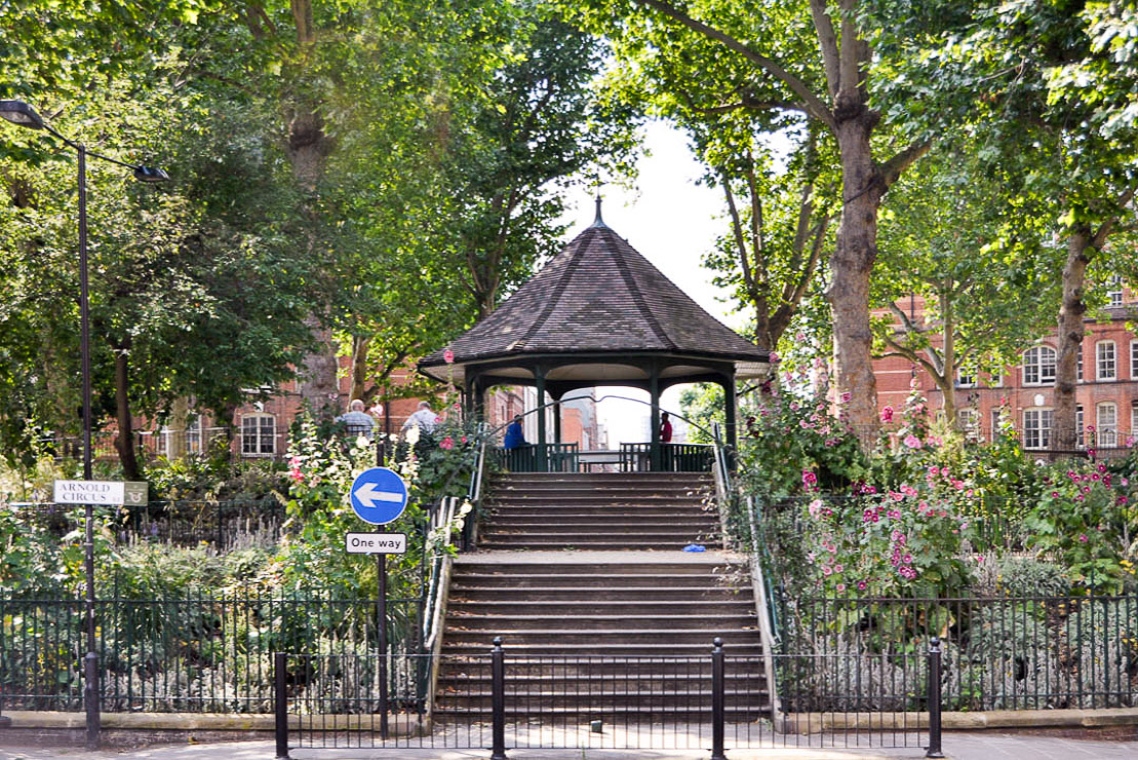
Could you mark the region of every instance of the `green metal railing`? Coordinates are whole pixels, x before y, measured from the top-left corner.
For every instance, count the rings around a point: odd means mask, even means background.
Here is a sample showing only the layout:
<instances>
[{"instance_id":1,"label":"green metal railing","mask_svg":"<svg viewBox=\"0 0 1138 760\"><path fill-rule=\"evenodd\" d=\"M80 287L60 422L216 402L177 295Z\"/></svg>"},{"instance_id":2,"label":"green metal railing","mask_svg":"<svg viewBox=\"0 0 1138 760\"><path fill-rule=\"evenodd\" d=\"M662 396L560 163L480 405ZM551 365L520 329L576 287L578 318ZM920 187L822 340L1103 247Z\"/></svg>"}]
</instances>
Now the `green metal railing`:
<instances>
[{"instance_id":1,"label":"green metal railing","mask_svg":"<svg viewBox=\"0 0 1138 760\"><path fill-rule=\"evenodd\" d=\"M931 637L940 637L944 654L942 693L945 710L1101 709L1138 706L1138 595L1052 597L930 598L808 597L781 600L784 652L805 652L841 658L842 668L806 672L788 670L779 674L780 685L795 683L800 704L794 709L914 709L912 705L875 703L872 696L894 681L911 681L912 655ZM811 694L801 686L816 683L818 703L811 702Z\"/></svg>"},{"instance_id":2,"label":"green metal railing","mask_svg":"<svg viewBox=\"0 0 1138 760\"><path fill-rule=\"evenodd\" d=\"M154 600L122 599L101 600L97 604L99 662L103 664L100 689L102 711L265 713L272 712L272 655L274 651L322 652L330 656L374 655L379 642L375 599L337 599L316 593L303 596L224 594ZM67 600L0 600L0 710L82 710L83 599ZM408 653L419 652L423 601L417 598L387 601L390 651Z\"/></svg>"}]
</instances>

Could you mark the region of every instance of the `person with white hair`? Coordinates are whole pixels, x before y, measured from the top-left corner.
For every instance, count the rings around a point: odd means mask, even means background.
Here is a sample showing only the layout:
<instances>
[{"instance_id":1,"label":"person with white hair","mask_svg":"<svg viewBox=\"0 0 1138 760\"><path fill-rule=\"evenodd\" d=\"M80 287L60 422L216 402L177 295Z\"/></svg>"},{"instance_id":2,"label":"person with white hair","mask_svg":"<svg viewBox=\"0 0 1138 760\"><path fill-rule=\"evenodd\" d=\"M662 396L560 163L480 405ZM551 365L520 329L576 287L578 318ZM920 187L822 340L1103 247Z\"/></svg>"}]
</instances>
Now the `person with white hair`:
<instances>
[{"instance_id":1,"label":"person with white hair","mask_svg":"<svg viewBox=\"0 0 1138 760\"><path fill-rule=\"evenodd\" d=\"M429 402L425 401L421 401L416 412L409 416L402 427L404 433L416 425L423 433L431 434L439 423L438 415L431 408Z\"/></svg>"},{"instance_id":2,"label":"person with white hair","mask_svg":"<svg viewBox=\"0 0 1138 760\"><path fill-rule=\"evenodd\" d=\"M353 399L350 403L348 412L336 418L336 422L344 424L347 435L364 436L369 440L373 440L376 420L365 411L365 403L359 399Z\"/></svg>"}]
</instances>

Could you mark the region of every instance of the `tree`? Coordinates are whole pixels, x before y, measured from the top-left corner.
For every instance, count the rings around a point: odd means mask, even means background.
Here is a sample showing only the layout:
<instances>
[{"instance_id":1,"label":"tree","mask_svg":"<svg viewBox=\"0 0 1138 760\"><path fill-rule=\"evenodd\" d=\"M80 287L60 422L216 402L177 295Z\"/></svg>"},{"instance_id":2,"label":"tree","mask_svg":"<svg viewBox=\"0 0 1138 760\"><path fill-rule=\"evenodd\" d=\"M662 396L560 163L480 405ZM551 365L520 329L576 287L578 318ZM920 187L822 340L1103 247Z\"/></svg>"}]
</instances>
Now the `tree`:
<instances>
[{"instance_id":1,"label":"tree","mask_svg":"<svg viewBox=\"0 0 1138 760\"><path fill-rule=\"evenodd\" d=\"M967 22L921 40L905 58L905 65L890 87L890 97L917 131L967 132L989 155L1014 162L1026 154L1033 158L1020 191L1038 199L1055 235L1065 243L1066 260L1062 267L1062 294L1058 317L1058 352L1052 446L1073 450L1077 441L1075 395L1086 308L1087 271L1100 257L1109 238L1131 217L1138 165L1133 128L1099 110L1099 98L1086 96L1090 83L1080 80L1076 72L1101 71L1111 54L1102 37L1094 37L1100 6L1063 0L1036 3L988 3L952 12L968 14ZM1102 91L1119 94L1116 79Z\"/></svg>"},{"instance_id":2,"label":"tree","mask_svg":"<svg viewBox=\"0 0 1138 760\"><path fill-rule=\"evenodd\" d=\"M718 286L732 288L739 306L753 311L753 327L756 343L775 349L809 293L817 286L816 276L822 265L826 246L832 244L831 228L837 216L833 183L821 170L816 134L810 134L782 172L775 169L778 158L750 123L736 133L715 122L688 127L696 136L696 147L709 169L705 181L719 185L724 193L730 232L717 241L716 250L705 257L704 264L720 274L715 281Z\"/></svg>"},{"instance_id":3,"label":"tree","mask_svg":"<svg viewBox=\"0 0 1138 760\"><path fill-rule=\"evenodd\" d=\"M850 420L867 434L878 426L869 319L869 283L877 253L877 215L886 190L928 149L925 138L898 145L879 138L883 112L870 101L869 87L876 73L871 41L882 32L864 4L854 0L751 4L745 8L730 2L669 2L665 0L592 0L579 12L585 20L618 41L617 54L641 70L654 98L668 100L693 91L687 84L699 81L698 93L707 108L729 104L770 114L768 123L775 124L775 117L793 114L817 123L835 143L840 168L842 201L840 222L829 264L831 280L827 295L833 311L837 391L851 393Z\"/></svg>"},{"instance_id":4,"label":"tree","mask_svg":"<svg viewBox=\"0 0 1138 760\"><path fill-rule=\"evenodd\" d=\"M874 284L874 302L890 314L874 323L880 356L900 356L923 368L942 392L944 417L951 425L957 422L956 388L959 375L1000 374L1025 345L1046 332L1048 320L1059 300L1053 272L1057 251L1045 243L1049 230L1040 221L1040 210L1031 206L1038 200L1018 194L1020 168L1011 163L986 167L970 149L941 146L895 186L882 221L880 273ZM922 305L919 314L904 307L919 297Z\"/></svg>"}]
</instances>

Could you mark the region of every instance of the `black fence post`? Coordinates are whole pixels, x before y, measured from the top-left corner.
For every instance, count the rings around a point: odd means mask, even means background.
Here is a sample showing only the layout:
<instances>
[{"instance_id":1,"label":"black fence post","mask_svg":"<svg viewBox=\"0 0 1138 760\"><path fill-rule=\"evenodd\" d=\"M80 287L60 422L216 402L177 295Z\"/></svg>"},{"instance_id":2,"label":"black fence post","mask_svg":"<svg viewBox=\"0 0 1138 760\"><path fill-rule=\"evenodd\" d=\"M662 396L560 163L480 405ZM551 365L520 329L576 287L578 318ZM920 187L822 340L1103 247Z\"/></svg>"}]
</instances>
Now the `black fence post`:
<instances>
[{"instance_id":1,"label":"black fence post","mask_svg":"<svg viewBox=\"0 0 1138 760\"><path fill-rule=\"evenodd\" d=\"M495 637L493 641L494 647L491 654L492 716L492 751L491 760L506 760L505 747L505 675L504 654L501 637Z\"/></svg>"},{"instance_id":2,"label":"black fence post","mask_svg":"<svg viewBox=\"0 0 1138 760\"><path fill-rule=\"evenodd\" d=\"M930 640L928 663L928 677L927 682L929 743L925 758L944 758L941 743L942 738L941 691L941 642L938 637L934 637Z\"/></svg>"},{"instance_id":3,"label":"black fence post","mask_svg":"<svg viewBox=\"0 0 1138 760\"><path fill-rule=\"evenodd\" d=\"M712 740L713 744L711 760L726 760L724 751L725 721L725 661L722 638L717 637L713 640L712 661Z\"/></svg>"},{"instance_id":4,"label":"black fence post","mask_svg":"<svg viewBox=\"0 0 1138 760\"><path fill-rule=\"evenodd\" d=\"M287 663L287 654L282 652L275 652L274 657L274 702L276 753L276 760L289 760L288 722L288 700L286 679Z\"/></svg>"}]
</instances>

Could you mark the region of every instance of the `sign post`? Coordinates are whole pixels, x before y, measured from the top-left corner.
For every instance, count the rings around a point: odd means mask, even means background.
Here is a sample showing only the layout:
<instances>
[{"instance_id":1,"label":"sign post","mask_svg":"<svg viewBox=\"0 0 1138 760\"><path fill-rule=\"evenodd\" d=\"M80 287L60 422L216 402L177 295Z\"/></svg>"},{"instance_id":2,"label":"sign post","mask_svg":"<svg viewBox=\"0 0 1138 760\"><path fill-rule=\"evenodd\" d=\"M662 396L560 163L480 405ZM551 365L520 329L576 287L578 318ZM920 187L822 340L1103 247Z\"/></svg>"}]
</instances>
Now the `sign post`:
<instances>
[{"instance_id":1,"label":"sign post","mask_svg":"<svg viewBox=\"0 0 1138 760\"><path fill-rule=\"evenodd\" d=\"M380 732L383 739L388 739L387 624L386 596L387 589L386 557L388 553L405 553L406 534L376 534L346 534L346 549L351 553L376 553L378 588L377 610L378 624L380 684ZM397 519L404 512L408 498L408 488L396 472L386 467L375 467L364 471L353 481L350 494L351 506L360 519L374 525L384 525ZM370 539L359 538L370 535Z\"/></svg>"},{"instance_id":2,"label":"sign post","mask_svg":"<svg viewBox=\"0 0 1138 760\"><path fill-rule=\"evenodd\" d=\"M85 620L87 651L83 659L84 699L86 713L87 747L94 750L98 747L101 720L99 702L99 672L97 646L96 603L94 553L93 508L99 505L109 506L142 505L147 504L148 486L145 482L98 481L87 479L83 480L55 480L53 486L53 499L56 504L85 506L84 564L85 568ZM85 475L90 476L90 425L86 424L87 429ZM88 424L90 406L88 402L84 408ZM0 727L11 722L0 718Z\"/></svg>"}]
</instances>

